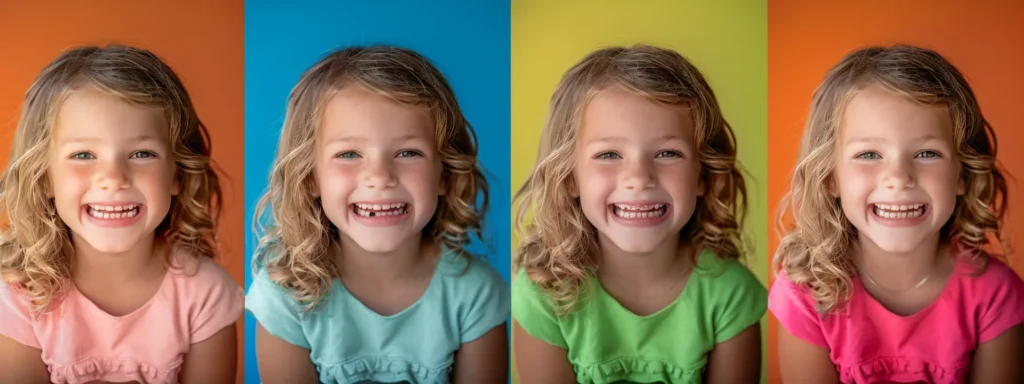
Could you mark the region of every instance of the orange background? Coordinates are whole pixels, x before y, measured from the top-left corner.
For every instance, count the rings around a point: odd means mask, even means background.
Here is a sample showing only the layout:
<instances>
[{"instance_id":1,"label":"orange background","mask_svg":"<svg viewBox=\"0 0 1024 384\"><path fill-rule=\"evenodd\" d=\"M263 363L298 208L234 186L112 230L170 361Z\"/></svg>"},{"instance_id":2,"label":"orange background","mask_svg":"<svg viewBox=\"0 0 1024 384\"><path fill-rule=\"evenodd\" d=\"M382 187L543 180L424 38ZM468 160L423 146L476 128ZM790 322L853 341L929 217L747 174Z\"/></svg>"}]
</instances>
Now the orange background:
<instances>
[{"instance_id":1,"label":"orange background","mask_svg":"<svg viewBox=\"0 0 1024 384\"><path fill-rule=\"evenodd\" d=\"M240 285L244 284L244 224L243 220L244 128L244 9L242 0L188 1L69 1L0 1L0 92L0 161L6 167L23 97L36 75L63 50L78 45L126 44L149 49L166 61L181 77L202 120L210 132L214 160L221 168L224 203L219 234L223 264ZM238 323L238 383L242 383L243 327Z\"/></svg>"},{"instance_id":2,"label":"orange background","mask_svg":"<svg viewBox=\"0 0 1024 384\"><path fill-rule=\"evenodd\" d=\"M837 2L788 0L770 0L768 7L768 113L769 144L768 181L769 212L774 215L778 202L788 187L812 93L827 71L851 50L867 45L908 43L936 50L954 64L967 78L979 101L984 115L995 130L999 145L999 159L1012 176L1024 177L1024 151L1017 150L1017 145L1024 142L1024 131L1020 130L1021 107L1024 103L1024 73L1020 66L1024 57L1024 3L1008 1L975 2L918 0ZM1023 237L1013 231L1024 221L1024 209L1018 209L1022 201L1016 181L1010 178L1010 196L1006 235L1011 244ZM777 319L769 316L769 383L780 383L777 350ZM1019 275L1024 273L1024 256L1018 253L1007 258ZM772 255L779 243L773 232L769 245Z\"/></svg>"}]
</instances>

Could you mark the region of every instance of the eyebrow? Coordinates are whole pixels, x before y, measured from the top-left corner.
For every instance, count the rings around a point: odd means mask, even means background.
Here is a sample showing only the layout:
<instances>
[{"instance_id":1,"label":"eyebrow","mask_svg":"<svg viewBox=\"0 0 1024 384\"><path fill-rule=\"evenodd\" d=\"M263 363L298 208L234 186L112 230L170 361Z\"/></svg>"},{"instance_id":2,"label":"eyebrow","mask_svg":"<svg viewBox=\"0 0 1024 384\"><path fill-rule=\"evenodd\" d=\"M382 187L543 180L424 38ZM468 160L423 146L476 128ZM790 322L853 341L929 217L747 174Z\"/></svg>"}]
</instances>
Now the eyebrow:
<instances>
[{"instance_id":1,"label":"eyebrow","mask_svg":"<svg viewBox=\"0 0 1024 384\"><path fill-rule=\"evenodd\" d=\"M846 144L863 143L876 143L885 142L886 138L874 136L867 137L859 137L850 139L845 142ZM941 138L934 134L929 134L914 138L913 140L921 142L933 140L941 140Z\"/></svg>"},{"instance_id":2,"label":"eyebrow","mask_svg":"<svg viewBox=\"0 0 1024 384\"><path fill-rule=\"evenodd\" d=\"M72 144L83 143L93 143L102 141L102 139L97 137L83 136L62 140L61 146ZM133 144L148 141L161 141L161 139L153 136L146 135L142 135L132 138L128 139L128 142Z\"/></svg>"},{"instance_id":3,"label":"eyebrow","mask_svg":"<svg viewBox=\"0 0 1024 384\"><path fill-rule=\"evenodd\" d=\"M332 138L326 141L325 144L342 143L363 143L368 141L367 137L355 136L343 136L341 137ZM416 135L410 134L396 138L394 141L401 142L405 142L414 140L425 139Z\"/></svg>"},{"instance_id":4,"label":"eyebrow","mask_svg":"<svg viewBox=\"0 0 1024 384\"><path fill-rule=\"evenodd\" d=\"M623 136L612 136L608 137L604 137L590 140L585 145L590 145L600 143L605 143L626 141L628 139ZM662 142L674 140L683 140L679 135L672 134L663 136L652 139L652 141L658 142Z\"/></svg>"}]
</instances>

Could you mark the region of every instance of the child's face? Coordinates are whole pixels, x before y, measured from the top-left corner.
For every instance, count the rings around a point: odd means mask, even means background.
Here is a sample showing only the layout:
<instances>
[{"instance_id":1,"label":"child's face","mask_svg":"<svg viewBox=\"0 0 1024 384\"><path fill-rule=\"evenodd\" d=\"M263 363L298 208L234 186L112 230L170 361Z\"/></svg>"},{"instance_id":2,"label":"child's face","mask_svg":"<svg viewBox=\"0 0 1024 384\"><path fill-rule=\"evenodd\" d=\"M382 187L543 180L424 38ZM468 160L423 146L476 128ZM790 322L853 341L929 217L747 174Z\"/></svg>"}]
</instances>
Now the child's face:
<instances>
[{"instance_id":1,"label":"child's face","mask_svg":"<svg viewBox=\"0 0 1024 384\"><path fill-rule=\"evenodd\" d=\"M694 144L694 124L688 107L668 106L614 86L600 92L586 108L580 137L575 178L584 215L596 228L602 238L625 252L646 253L655 250L667 240L673 240L693 214L697 199L703 192L700 176L701 167Z\"/></svg>"},{"instance_id":2,"label":"child's face","mask_svg":"<svg viewBox=\"0 0 1024 384\"><path fill-rule=\"evenodd\" d=\"M356 86L342 88L328 103L318 135L315 172L317 183L316 194L321 197L324 211L329 220L360 247L371 252L391 252L415 235L418 239L423 229L433 216L438 205L438 197L445 192L441 181L442 163L435 149L433 120L427 108L402 105Z\"/></svg>"},{"instance_id":3,"label":"child's face","mask_svg":"<svg viewBox=\"0 0 1024 384\"><path fill-rule=\"evenodd\" d=\"M178 187L174 175L174 164L170 150L168 125L161 109L133 106L113 96L91 88L85 88L73 92L62 105L57 116L48 176L58 215L73 232L76 246L88 246L105 253L119 253L131 250L142 240L151 235L167 215L173 195L177 194Z\"/></svg>"},{"instance_id":4,"label":"child's face","mask_svg":"<svg viewBox=\"0 0 1024 384\"><path fill-rule=\"evenodd\" d=\"M844 214L859 231L861 241L869 241L884 251L897 253L911 251L926 241L935 238L954 210L957 195L963 193L963 186L960 182L960 165L953 141L953 130L951 118L947 109L940 106L924 106L873 85L859 92L848 105L839 131L837 161L833 194L838 193Z\"/></svg>"}]
</instances>

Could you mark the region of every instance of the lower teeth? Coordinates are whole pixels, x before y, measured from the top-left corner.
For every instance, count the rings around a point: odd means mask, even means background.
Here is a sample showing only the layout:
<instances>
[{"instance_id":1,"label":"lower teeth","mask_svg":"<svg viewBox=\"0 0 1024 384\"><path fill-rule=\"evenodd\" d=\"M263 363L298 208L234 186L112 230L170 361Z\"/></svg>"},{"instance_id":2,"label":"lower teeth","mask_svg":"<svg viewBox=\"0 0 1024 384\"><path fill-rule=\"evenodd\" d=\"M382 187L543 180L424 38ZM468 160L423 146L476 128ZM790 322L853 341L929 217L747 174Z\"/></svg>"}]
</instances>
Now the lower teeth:
<instances>
[{"instance_id":1,"label":"lower teeth","mask_svg":"<svg viewBox=\"0 0 1024 384\"><path fill-rule=\"evenodd\" d=\"M364 217L374 217L395 216L400 215L405 213L406 209L399 209L388 211L368 211L357 208L353 209L357 215Z\"/></svg>"}]
</instances>

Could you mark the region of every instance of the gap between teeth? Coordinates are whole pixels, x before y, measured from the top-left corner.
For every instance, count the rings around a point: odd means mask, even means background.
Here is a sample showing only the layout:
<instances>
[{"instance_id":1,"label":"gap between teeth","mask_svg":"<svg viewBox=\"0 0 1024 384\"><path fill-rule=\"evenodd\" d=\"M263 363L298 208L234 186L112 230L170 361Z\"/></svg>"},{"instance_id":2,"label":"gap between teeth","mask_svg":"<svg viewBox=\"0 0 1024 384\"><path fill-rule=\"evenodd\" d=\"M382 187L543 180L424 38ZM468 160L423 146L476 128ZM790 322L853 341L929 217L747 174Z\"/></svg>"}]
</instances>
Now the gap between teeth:
<instances>
[{"instance_id":1,"label":"gap between teeth","mask_svg":"<svg viewBox=\"0 0 1024 384\"><path fill-rule=\"evenodd\" d=\"M641 205L634 205L614 204L615 208L625 211L646 211L659 210L664 208L665 204Z\"/></svg>"},{"instance_id":2,"label":"gap between teeth","mask_svg":"<svg viewBox=\"0 0 1024 384\"><path fill-rule=\"evenodd\" d=\"M391 210L394 209L403 208L407 205L404 203L392 203L390 204L353 204L359 209L373 211Z\"/></svg>"}]
</instances>

